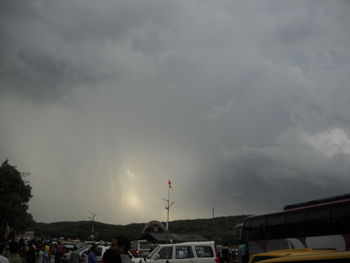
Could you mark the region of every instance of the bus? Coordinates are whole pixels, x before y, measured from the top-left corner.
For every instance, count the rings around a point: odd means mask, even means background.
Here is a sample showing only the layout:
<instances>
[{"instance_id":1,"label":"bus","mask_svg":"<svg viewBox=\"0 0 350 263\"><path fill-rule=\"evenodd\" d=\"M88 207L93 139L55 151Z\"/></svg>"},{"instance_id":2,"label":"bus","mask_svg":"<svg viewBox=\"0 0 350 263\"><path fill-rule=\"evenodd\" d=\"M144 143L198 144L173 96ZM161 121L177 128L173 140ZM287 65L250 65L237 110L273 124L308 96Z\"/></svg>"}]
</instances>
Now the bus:
<instances>
[{"instance_id":1,"label":"bus","mask_svg":"<svg viewBox=\"0 0 350 263\"><path fill-rule=\"evenodd\" d=\"M279 249L311 248L324 249L350 250L350 194L341 195L295 204L285 206L281 212L249 217L244 220L242 224L236 226L236 231L240 231L240 243L248 246L250 254L259 253Z\"/></svg>"}]
</instances>

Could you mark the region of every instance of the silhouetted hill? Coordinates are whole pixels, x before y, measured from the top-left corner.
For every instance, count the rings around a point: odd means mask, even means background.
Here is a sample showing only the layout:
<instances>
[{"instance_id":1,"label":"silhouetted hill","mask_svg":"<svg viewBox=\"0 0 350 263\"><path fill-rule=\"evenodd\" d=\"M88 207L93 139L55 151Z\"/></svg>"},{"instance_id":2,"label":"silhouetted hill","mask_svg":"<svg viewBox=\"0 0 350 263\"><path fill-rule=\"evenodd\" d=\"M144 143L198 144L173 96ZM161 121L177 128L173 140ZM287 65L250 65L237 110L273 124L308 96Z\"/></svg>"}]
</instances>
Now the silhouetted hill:
<instances>
[{"instance_id":1,"label":"silhouetted hill","mask_svg":"<svg viewBox=\"0 0 350 263\"><path fill-rule=\"evenodd\" d=\"M79 238L82 240L90 240L91 231L92 225L91 221L79 221L75 222L65 222L43 223L36 223L33 227L34 232L36 237L46 237L51 238L55 237L74 238L72 239ZM139 237L142 230L145 224L140 224L118 225L107 224L99 222L94 222L95 227L96 239L101 240L108 240L112 239L115 235L124 235L128 236L133 239Z\"/></svg>"},{"instance_id":2,"label":"silhouetted hill","mask_svg":"<svg viewBox=\"0 0 350 263\"><path fill-rule=\"evenodd\" d=\"M169 226L171 233L184 234L198 234L208 239L219 241L225 240L233 241L237 240L234 231L235 225L243 221L247 216L245 215L236 216L218 217L214 219L202 219L180 220L170 222ZM59 238L57 237L72 238L79 238L82 240L90 240L92 222L90 221L68 222L40 223L35 223L33 227L36 237ZM146 223L136 223L125 225L117 225L107 224L99 222L95 222L96 239L101 240L111 240L114 236L121 235L125 235L132 239L141 239L141 233Z\"/></svg>"}]
</instances>

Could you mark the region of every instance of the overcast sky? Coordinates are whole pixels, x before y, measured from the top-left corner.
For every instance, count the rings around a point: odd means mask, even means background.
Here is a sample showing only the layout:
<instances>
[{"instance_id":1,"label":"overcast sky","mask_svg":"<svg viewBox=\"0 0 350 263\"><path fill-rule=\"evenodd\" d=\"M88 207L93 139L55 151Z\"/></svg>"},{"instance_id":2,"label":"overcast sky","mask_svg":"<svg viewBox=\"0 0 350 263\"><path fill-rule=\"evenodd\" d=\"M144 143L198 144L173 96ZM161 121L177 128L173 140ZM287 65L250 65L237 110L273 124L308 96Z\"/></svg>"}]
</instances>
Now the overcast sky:
<instances>
[{"instance_id":1,"label":"overcast sky","mask_svg":"<svg viewBox=\"0 0 350 263\"><path fill-rule=\"evenodd\" d=\"M32 173L28 178L33 188L30 210L36 221L87 220L91 210L96 212L98 221L119 224L167 219L162 198L167 197L167 182L169 178L173 181L171 219L211 217L213 206L217 215L258 214L281 210L284 205L350 192L350 1L320 1L259 1L131 0L69 0L56 1L34 0L2 0L0 4L0 161L7 159L21 171Z\"/></svg>"}]
</instances>

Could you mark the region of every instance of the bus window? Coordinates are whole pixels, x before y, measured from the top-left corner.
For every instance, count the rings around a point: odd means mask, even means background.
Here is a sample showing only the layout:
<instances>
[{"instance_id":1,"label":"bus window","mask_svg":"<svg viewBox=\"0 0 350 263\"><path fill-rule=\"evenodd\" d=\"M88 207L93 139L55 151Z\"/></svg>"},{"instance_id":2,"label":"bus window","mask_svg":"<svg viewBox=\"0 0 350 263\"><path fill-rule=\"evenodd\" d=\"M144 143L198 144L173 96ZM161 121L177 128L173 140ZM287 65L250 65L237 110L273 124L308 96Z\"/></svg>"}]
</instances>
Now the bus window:
<instances>
[{"instance_id":1,"label":"bus window","mask_svg":"<svg viewBox=\"0 0 350 263\"><path fill-rule=\"evenodd\" d=\"M280 225L284 224L284 215L274 215L267 219L266 224L267 226L271 226Z\"/></svg>"},{"instance_id":2,"label":"bus window","mask_svg":"<svg viewBox=\"0 0 350 263\"><path fill-rule=\"evenodd\" d=\"M347 229L347 233L350 233L350 217L349 213L350 209L350 205L348 204L347 206L343 206L335 207L332 209L331 228L333 233L337 233L346 231Z\"/></svg>"},{"instance_id":3,"label":"bus window","mask_svg":"<svg viewBox=\"0 0 350 263\"><path fill-rule=\"evenodd\" d=\"M323 219L329 220L330 218L330 209L324 209L320 210L310 210L308 213L307 218L308 216L308 221L310 221L325 220Z\"/></svg>"},{"instance_id":4,"label":"bus window","mask_svg":"<svg viewBox=\"0 0 350 263\"><path fill-rule=\"evenodd\" d=\"M250 239L253 240L261 240L266 239L266 232L264 228L255 228L250 231Z\"/></svg>"},{"instance_id":5,"label":"bus window","mask_svg":"<svg viewBox=\"0 0 350 263\"><path fill-rule=\"evenodd\" d=\"M287 224L292 223L292 224L295 223L302 223L306 221L306 213L304 212L292 212L294 213L287 214L285 217L285 221Z\"/></svg>"},{"instance_id":6,"label":"bus window","mask_svg":"<svg viewBox=\"0 0 350 263\"><path fill-rule=\"evenodd\" d=\"M266 222L265 221L265 217L260 217L258 218L257 218L253 221L249 222L252 223L248 226L255 228L253 227L260 227L264 226Z\"/></svg>"}]
</instances>

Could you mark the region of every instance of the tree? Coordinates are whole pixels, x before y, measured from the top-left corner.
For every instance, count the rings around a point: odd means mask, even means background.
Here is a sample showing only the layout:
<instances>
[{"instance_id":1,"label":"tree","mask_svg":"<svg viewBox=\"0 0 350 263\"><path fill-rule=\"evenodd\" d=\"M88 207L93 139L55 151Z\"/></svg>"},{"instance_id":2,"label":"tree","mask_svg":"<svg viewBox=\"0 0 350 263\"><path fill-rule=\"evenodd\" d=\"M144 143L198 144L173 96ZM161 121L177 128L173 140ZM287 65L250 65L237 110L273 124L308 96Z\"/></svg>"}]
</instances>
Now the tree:
<instances>
[{"instance_id":1,"label":"tree","mask_svg":"<svg viewBox=\"0 0 350 263\"><path fill-rule=\"evenodd\" d=\"M19 232L24 231L26 227L32 224L33 220L31 214L27 212L28 208L28 203L32 196L31 193L31 186L23 181L21 174L16 168L15 166L11 166L6 159L2 164L0 168L0 238L1 240L4 236L5 231L8 226L11 227L14 231Z\"/></svg>"}]
</instances>

